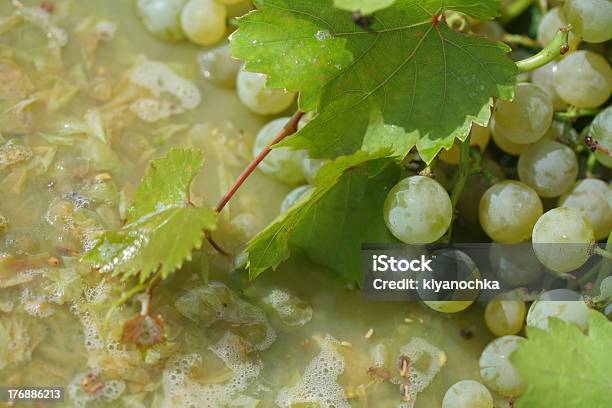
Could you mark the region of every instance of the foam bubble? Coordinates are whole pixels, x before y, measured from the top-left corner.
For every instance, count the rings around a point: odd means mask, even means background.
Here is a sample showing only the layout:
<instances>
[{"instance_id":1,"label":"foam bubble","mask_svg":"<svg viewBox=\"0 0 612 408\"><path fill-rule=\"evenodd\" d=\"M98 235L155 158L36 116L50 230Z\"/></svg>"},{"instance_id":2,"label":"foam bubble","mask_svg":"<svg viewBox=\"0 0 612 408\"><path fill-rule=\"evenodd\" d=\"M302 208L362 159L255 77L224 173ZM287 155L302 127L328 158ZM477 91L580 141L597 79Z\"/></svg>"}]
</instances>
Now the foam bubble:
<instances>
[{"instance_id":1,"label":"foam bubble","mask_svg":"<svg viewBox=\"0 0 612 408\"><path fill-rule=\"evenodd\" d=\"M276 311L283 322L288 325L293 326L301 326L307 323L312 319L313 313L312 307L302 300L286 292L279 289L274 289L262 300L268 304Z\"/></svg>"},{"instance_id":2,"label":"foam bubble","mask_svg":"<svg viewBox=\"0 0 612 408\"><path fill-rule=\"evenodd\" d=\"M424 390L431 382L440 369L440 355L442 351L425 340L416 336L407 344L400 348L400 353L409 358L410 362L408 374L408 380L410 384L408 388L410 397L409 401L400 404L399 408L412 408L416 401L417 394Z\"/></svg>"}]
</instances>

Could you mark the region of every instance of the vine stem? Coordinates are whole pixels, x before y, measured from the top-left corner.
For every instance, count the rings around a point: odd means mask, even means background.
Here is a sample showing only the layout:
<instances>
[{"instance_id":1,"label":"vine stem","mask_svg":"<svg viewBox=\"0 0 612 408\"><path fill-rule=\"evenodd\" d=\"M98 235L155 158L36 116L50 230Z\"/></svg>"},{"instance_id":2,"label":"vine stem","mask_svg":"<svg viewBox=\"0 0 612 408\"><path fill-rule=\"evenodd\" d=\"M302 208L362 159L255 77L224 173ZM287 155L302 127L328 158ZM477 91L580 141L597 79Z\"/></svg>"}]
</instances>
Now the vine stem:
<instances>
[{"instance_id":1,"label":"vine stem","mask_svg":"<svg viewBox=\"0 0 612 408\"><path fill-rule=\"evenodd\" d=\"M594 116L598 114L600 110L596 108L575 108L571 107L565 111L555 112L555 118L560 120L567 121L572 121L578 118L585 116Z\"/></svg>"},{"instance_id":2,"label":"vine stem","mask_svg":"<svg viewBox=\"0 0 612 408\"><path fill-rule=\"evenodd\" d=\"M561 55L565 54L569 50L568 39L569 31L571 27L561 27L552 40L538 53L528 58L515 62L519 72L528 72L543 66L552 61Z\"/></svg>"},{"instance_id":3,"label":"vine stem","mask_svg":"<svg viewBox=\"0 0 612 408\"><path fill-rule=\"evenodd\" d=\"M612 260L612 251L601 248L596 246L593 250L593 253L601 256L604 258L611 260Z\"/></svg>"},{"instance_id":4,"label":"vine stem","mask_svg":"<svg viewBox=\"0 0 612 408\"><path fill-rule=\"evenodd\" d=\"M451 241L454 221L454 213L456 206L463 191L467 180L471 174L470 153L470 134L459 146L460 150L460 156L459 167L457 177L451 193L451 201L453 213L453 216L447 232L442 241L447 243Z\"/></svg>"},{"instance_id":5,"label":"vine stem","mask_svg":"<svg viewBox=\"0 0 612 408\"><path fill-rule=\"evenodd\" d=\"M278 133L275 137L249 164L238 177L229 189L219 201L214 210L218 213L221 212L246 180L271 151L273 146L297 131L299 122L305 113L303 111L297 110L290 119ZM213 240L210 230L206 232L206 237L208 241L216 250L225 255L230 255Z\"/></svg>"}]
</instances>

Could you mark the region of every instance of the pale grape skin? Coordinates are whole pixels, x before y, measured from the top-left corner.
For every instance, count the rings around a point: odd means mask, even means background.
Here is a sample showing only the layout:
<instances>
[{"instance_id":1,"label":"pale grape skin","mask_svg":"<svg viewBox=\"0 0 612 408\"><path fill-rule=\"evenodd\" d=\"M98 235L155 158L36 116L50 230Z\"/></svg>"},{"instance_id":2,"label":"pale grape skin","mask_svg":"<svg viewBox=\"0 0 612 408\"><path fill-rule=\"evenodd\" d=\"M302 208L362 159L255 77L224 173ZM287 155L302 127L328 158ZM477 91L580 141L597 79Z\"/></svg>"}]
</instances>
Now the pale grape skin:
<instances>
[{"instance_id":1,"label":"pale grape skin","mask_svg":"<svg viewBox=\"0 0 612 408\"><path fill-rule=\"evenodd\" d=\"M302 161L305 156L305 152L293 150L285 147L273 148L263 161L258 166L259 170L273 177L279 181L286 184L296 184L304 182L301 165ZM257 134L253 147L253 156L257 156L268 144L272 142L278 133L290 119L289 117L282 117L274 120L265 125Z\"/></svg>"},{"instance_id":2,"label":"pale grape skin","mask_svg":"<svg viewBox=\"0 0 612 408\"><path fill-rule=\"evenodd\" d=\"M403 242L411 244L422 244L434 242L441 237L447 231L452 219L453 211L450 197L444 188L436 181L431 178L423 176L412 176L401 180L389 191L384 203L384 219L387 227L394 236Z\"/></svg>"},{"instance_id":3,"label":"pale grape skin","mask_svg":"<svg viewBox=\"0 0 612 408\"><path fill-rule=\"evenodd\" d=\"M482 21L478 21L474 27L471 27L474 34L485 37L493 41L503 41L506 33L502 26L496 21L491 21L486 20Z\"/></svg>"},{"instance_id":4,"label":"pale grape skin","mask_svg":"<svg viewBox=\"0 0 612 408\"><path fill-rule=\"evenodd\" d=\"M483 351L479 360L480 374L486 386L490 388L499 394L508 397L514 397L520 395L524 390L525 386L521 378L509 359L513 352L517 350L521 342L526 341L523 337L512 335L508 335L496 339L489 343Z\"/></svg>"},{"instance_id":5,"label":"pale grape skin","mask_svg":"<svg viewBox=\"0 0 612 408\"><path fill-rule=\"evenodd\" d=\"M503 336L518 334L522 329L526 313L525 301L515 300L503 295L499 295L487 303L485 310L485 322L490 331L497 336Z\"/></svg>"},{"instance_id":6,"label":"pale grape skin","mask_svg":"<svg viewBox=\"0 0 612 408\"><path fill-rule=\"evenodd\" d=\"M492 139L499 149L508 154L515 156L519 156L530 144L516 143L511 141L504 135L502 130L501 130L495 126L495 121L492 119L490 124Z\"/></svg>"},{"instance_id":7,"label":"pale grape skin","mask_svg":"<svg viewBox=\"0 0 612 408\"><path fill-rule=\"evenodd\" d=\"M572 141L578 141L579 136L576 130L569 124L559 121L554 121L543 138L555 141L565 138Z\"/></svg>"},{"instance_id":8,"label":"pale grape skin","mask_svg":"<svg viewBox=\"0 0 612 408\"><path fill-rule=\"evenodd\" d=\"M579 210L564 207L560 207L548 211L542 215L533 228L532 243L536 256L545 267L559 274L571 272L584 264L590 256L590 246L594 239L593 228Z\"/></svg>"},{"instance_id":9,"label":"pale grape skin","mask_svg":"<svg viewBox=\"0 0 612 408\"><path fill-rule=\"evenodd\" d=\"M549 95L552 101L554 110L558 111L566 109L568 105L559 95L556 90L554 80L554 73L556 72L558 63L556 61L552 61L547 64L532 71L531 74L531 79L532 83L538 86Z\"/></svg>"},{"instance_id":10,"label":"pale grape skin","mask_svg":"<svg viewBox=\"0 0 612 408\"><path fill-rule=\"evenodd\" d=\"M236 78L241 68L241 63L237 60L231 57L229 50L229 44L224 44L217 47L200 52L197 57L197 62L202 76L209 81L214 84L226 87L234 87L236 83Z\"/></svg>"},{"instance_id":11,"label":"pale grape skin","mask_svg":"<svg viewBox=\"0 0 612 408\"><path fill-rule=\"evenodd\" d=\"M578 50L568 55L560 61L554 74L555 89L559 96L566 102L579 108L594 108L600 106L609 98L612 91L612 69L606 60L601 56L590 51Z\"/></svg>"},{"instance_id":12,"label":"pale grape skin","mask_svg":"<svg viewBox=\"0 0 612 408\"><path fill-rule=\"evenodd\" d=\"M519 179L532 188L542 197L557 197L569 190L576 180L579 170L577 157L573 150L567 146L557 142L548 139L544 139L526 148L520 156L517 164Z\"/></svg>"},{"instance_id":13,"label":"pale grape skin","mask_svg":"<svg viewBox=\"0 0 612 408\"><path fill-rule=\"evenodd\" d=\"M511 244L521 242L529 238L534 225L543 212L542 202L535 191L528 186L520 182L512 180L507 180L495 184L489 188L481 198L479 206L479 217L482 228L490 238L497 242Z\"/></svg>"},{"instance_id":14,"label":"pale grape skin","mask_svg":"<svg viewBox=\"0 0 612 408\"><path fill-rule=\"evenodd\" d=\"M181 14L181 26L186 36L193 42L199 45L210 45L218 42L225 36L226 26L227 11L224 5L216 2L215 0L190 0L184 7Z\"/></svg>"},{"instance_id":15,"label":"pale grape skin","mask_svg":"<svg viewBox=\"0 0 612 408\"><path fill-rule=\"evenodd\" d=\"M519 83L515 89L514 99L510 101L498 100L495 106L493 115L496 127L503 135L508 140L515 143L532 143L538 140L545 134L553 120L553 107L552 100L549 95L536 85L529 83Z\"/></svg>"},{"instance_id":16,"label":"pale grape skin","mask_svg":"<svg viewBox=\"0 0 612 408\"><path fill-rule=\"evenodd\" d=\"M472 380L464 380L456 383L447 390L444 396L442 404L442 408L493 408L493 397L487 388L479 382Z\"/></svg>"},{"instance_id":17,"label":"pale grape skin","mask_svg":"<svg viewBox=\"0 0 612 408\"><path fill-rule=\"evenodd\" d=\"M490 140L490 135L487 127L483 127L473 122L470 134L470 146L475 146L479 147L481 152L484 151ZM455 165L459 163L460 159L460 147L457 142L450 150L441 150L438 156L444 162Z\"/></svg>"},{"instance_id":18,"label":"pale grape skin","mask_svg":"<svg viewBox=\"0 0 612 408\"><path fill-rule=\"evenodd\" d=\"M609 152L612 152L612 106L609 106L595 117L589 128L589 134L595 141ZM595 154L596 159L603 165L609 168L612 168L612 157L607 154L606 152L596 151Z\"/></svg>"},{"instance_id":19,"label":"pale grape skin","mask_svg":"<svg viewBox=\"0 0 612 408\"><path fill-rule=\"evenodd\" d=\"M544 47L551 42L561 27L565 27L568 25L564 11L562 7L554 7L547 11L541 19L538 28L537 35L537 39L541 46ZM580 40L574 33L570 32L568 38L569 52L576 50L580 42Z\"/></svg>"},{"instance_id":20,"label":"pale grape skin","mask_svg":"<svg viewBox=\"0 0 612 408\"><path fill-rule=\"evenodd\" d=\"M187 0L138 0L136 4L137 11L146 29L159 39L167 41L178 41L185 38L185 34L182 29L180 21L181 12Z\"/></svg>"},{"instance_id":21,"label":"pale grape skin","mask_svg":"<svg viewBox=\"0 0 612 408\"><path fill-rule=\"evenodd\" d=\"M527 245L531 246L531 243L519 244L514 245L500 244L492 243L489 253L489 260L498 277L506 283L515 287L526 285L531 283L538 279L546 269L537 258L534 253L532 248L526 248Z\"/></svg>"},{"instance_id":22,"label":"pale grape skin","mask_svg":"<svg viewBox=\"0 0 612 408\"><path fill-rule=\"evenodd\" d=\"M537 328L543 330L548 330L550 318L556 318L568 323L574 324L583 331L586 332L588 328L590 309L579 294L570 290L564 289L557 289L542 293L536 301L532 303L527 315L526 322L527 326Z\"/></svg>"},{"instance_id":23,"label":"pale grape skin","mask_svg":"<svg viewBox=\"0 0 612 408\"><path fill-rule=\"evenodd\" d=\"M579 180L568 193L559 198L558 207L568 207L576 209L582 212L583 216L588 220L593 228L596 241L606 238L609 234L612 227L612 210L608 203L608 186L604 181L597 179L592 178L588 179Z\"/></svg>"},{"instance_id":24,"label":"pale grape skin","mask_svg":"<svg viewBox=\"0 0 612 408\"><path fill-rule=\"evenodd\" d=\"M612 298L612 276L608 276L600 282L600 295L606 298Z\"/></svg>"},{"instance_id":25,"label":"pale grape skin","mask_svg":"<svg viewBox=\"0 0 612 408\"><path fill-rule=\"evenodd\" d=\"M303 160L302 165L302 169L304 176L308 182L312 184L315 176L318 171L326 162L325 160L321 159L312 159L307 157Z\"/></svg>"},{"instance_id":26,"label":"pale grape skin","mask_svg":"<svg viewBox=\"0 0 612 408\"><path fill-rule=\"evenodd\" d=\"M570 24L572 24L572 31L582 38L585 42L598 43L609 41L612 37L612 3L608 0L566 0L564 7L565 14Z\"/></svg>"},{"instance_id":27,"label":"pale grape skin","mask_svg":"<svg viewBox=\"0 0 612 408\"><path fill-rule=\"evenodd\" d=\"M284 111L293 104L295 97L295 93L290 92L280 89L266 89L265 86L267 78L265 74L259 73L253 73L242 70L238 73L236 85L239 98L246 107L253 112L260 115L270 115L277 114Z\"/></svg>"},{"instance_id":28,"label":"pale grape skin","mask_svg":"<svg viewBox=\"0 0 612 408\"><path fill-rule=\"evenodd\" d=\"M304 185L297 187L288 193L286 197L283 200L280 207L280 213L284 213L286 211L296 202L302 197L309 192L313 188L309 185Z\"/></svg>"}]
</instances>

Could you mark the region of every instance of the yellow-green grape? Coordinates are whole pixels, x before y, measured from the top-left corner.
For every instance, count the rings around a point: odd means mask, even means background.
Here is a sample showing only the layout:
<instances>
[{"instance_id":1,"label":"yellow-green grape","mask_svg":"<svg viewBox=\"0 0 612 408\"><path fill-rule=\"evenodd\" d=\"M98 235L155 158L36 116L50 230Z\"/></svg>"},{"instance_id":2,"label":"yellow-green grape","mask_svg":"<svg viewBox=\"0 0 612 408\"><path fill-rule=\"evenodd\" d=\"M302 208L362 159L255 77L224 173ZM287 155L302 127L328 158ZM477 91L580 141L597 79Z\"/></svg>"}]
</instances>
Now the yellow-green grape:
<instances>
[{"instance_id":1,"label":"yellow-green grape","mask_svg":"<svg viewBox=\"0 0 612 408\"><path fill-rule=\"evenodd\" d=\"M568 105L559 95L556 90L554 82L554 73L556 72L558 63L556 61L552 61L541 67L536 69L531 72L531 79L532 83L538 86L551 97L554 110L562 110L566 109Z\"/></svg>"},{"instance_id":2,"label":"yellow-green grape","mask_svg":"<svg viewBox=\"0 0 612 408\"><path fill-rule=\"evenodd\" d=\"M538 43L544 47L551 42L561 27L566 27L568 24L563 9L560 7L555 7L547 11L541 19L538 27L537 36ZM569 52L574 51L578 46L581 40L575 36L571 31L568 37Z\"/></svg>"},{"instance_id":3,"label":"yellow-green grape","mask_svg":"<svg viewBox=\"0 0 612 408\"><path fill-rule=\"evenodd\" d=\"M448 389L444 396L442 404L442 408L493 408L493 399L488 389L479 382L471 380L464 380L456 383Z\"/></svg>"},{"instance_id":4,"label":"yellow-green grape","mask_svg":"<svg viewBox=\"0 0 612 408\"><path fill-rule=\"evenodd\" d=\"M481 151L484 151L489 142L490 138L489 132L487 127L483 127L477 124L473 123L470 133L470 145L479 147ZM441 150L438 156L441 160L447 163L452 164L458 164L460 160L460 147L456 142L450 150Z\"/></svg>"},{"instance_id":5,"label":"yellow-green grape","mask_svg":"<svg viewBox=\"0 0 612 408\"><path fill-rule=\"evenodd\" d=\"M537 194L543 197L557 197L569 190L576 180L578 173L578 161L575 152L567 146L551 140L544 139L530 146L520 155L517 167L520 180L535 190Z\"/></svg>"},{"instance_id":6,"label":"yellow-green grape","mask_svg":"<svg viewBox=\"0 0 612 408\"><path fill-rule=\"evenodd\" d=\"M526 313L525 303L523 301L510 299L508 296L500 295L491 300L487 305L485 309L485 322L490 331L497 336L503 336L516 334L521 331Z\"/></svg>"},{"instance_id":7,"label":"yellow-green grape","mask_svg":"<svg viewBox=\"0 0 612 408\"><path fill-rule=\"evenodd\" d=\"M498 22L494 21L479 21L473 25L470 22L470 27L473 33L487 38L493 41L503 41L506 33L502 26Z\"/></svg>"},{"instance_id":8,"label":"yellow-green grape","mask_svg":"<svg viewBox=\"0 0 612 408\"><path fill-rule=\"evenodd\" d=\"M580 108L592 108L600 106L609 98L612 91L612 69L607 61L601 56L590 51L578 50L568 55L560 61L554 74L555 89L559 96L566 102Z\"/></svg>"},{"instance_id":9,"label":"yellow-green grape","mask_svg":"<svg viewBox=\"0 0 612 408\"><path fill-rule=\"evenodd\" d=\"M589 128L589 135L602 147L607 150L607 152L596 151L595 154L596 159L603 165L609 168L612 168L612 157L607 153L608 152L612 152L612 106L609 106L596 116Z\"/></svg>"},{"instance_id":10,"label":"yellow-green grape","mask_svg":"<svg viewBox=\"0 0 612 408\"><path fill-rule=\"evenodd\" d=\"M237 60L231 57L228 44L224 44L220 46L200 52L197 57L197 61L202 75L209 81L215 84L228 87L233 87L236 83L236 77L241 68L241 63Z\"/></svg>"},{"instance_id":11,"label":"yellow-green grape","mask_svg":"<svg viewBox=\"0 0 612 408\"><path fill-rule=\"evenodd\" d=\"M456 313L465 310L474 302L472 301L462 300L464 301L424 301L425 304L432 309L442 313Z\"/></svg>"},{"instance_id":12,"label":"yellow-green grape","mask_svg":"<svg viewBox=\"0 0 612 408\"><path fill-rule=\"evenodd\" d=\"M296 188L289 192L282 202L280 208L280 213L283 213L303 196L313 188L309 185L303 185Z\"/></svg>"},{"instance_id":13,"label":"yellow-green grape","mask_svg":"<svg viewBox=\"0 0 612 408\"><path fill-rule=\"evenodd\" d=\"M312 183L315 176L318 171L326 162L325 160L321 159L312 159L307 157L303 160L302 164L302 168L304 176L309 183Z\"/></svg>"},{"instance_id":14,"label":"yellow-green grape","mask_svg":"<svg viewBox=\"0 0 612 408\"><path fill-rule=\"evenodd\" d=\"M565 14L569 23L572 24L572 31L582 38L585 41L593 43L599 43L607 41L612 38L612 2L609 0L566 0L564 8Z\"/></svg>"},{"instance_id":15,"label":"yellow-green grape","mask_svg":"<svg viewBox=\"0 0 612 408\"><path fill-rule=\"evenodd\" d=\"M159 39L170 41L176 41L184 39L185 35L181 27L180 18L182 10L185 4L186 0L138 0L136 4L137 11L146 29Z\"/></svg>"},{"instance_id":16,"label":"yellow-green grape","mask_svg":"<svg viewBox=\"0 0 612 408\"><path fill-rule=\"evenodd\" d=\"M526 320L527 326L534 327L543 330L547 330L549 325L549 318L556 318L575 325L583 331L588 330L588 324L590 309L579 294L567 289L556 289L544 293L532 304L528 312Z\"/></svg>"},{"instance_id":17,"label":"yellow-green grape","mask_svg":"<svg viewBox=\"0 0 612 408\"><path fill-rule=\"evenodd\" d=\"M214 0L190 0L183 9L181 15L181 26L187 37L193 42L200 45L210 45L219 41L225 36L226 26L227 11L224 5L218 3Z\"/></svg>"},{"instance_id":18,"label":"yellow-green grape","mask_svg":"<svg viewBox=\"0 0 612 408\"><path fill-rule=\"evenodd\" d=\"M578 141L578 134L576 130L569 124L564 122L558 121L553 121L553 122L544 137L544 138L555 141L559 139L566 138L573 141Z\"/></svg>"},{"instance_id":19,"label":"yellow-green grape","mask_svg":"<svg viewBox=\"0 0 612 408\"><path fill-rule=\"evenodd\" d=\"M612 276L608 276L600 282L600 295L606 298L612 298Z\"/></svg>"},{"instance_id":20,"label":"yellow-green grape","mask_svg":"<svg viewBox=\"0 0 612 408\"><path fill-rule=\"evenodd\" d=\"M240 100L248 109L255 113L262 115L271 115L280 113L290 107L295 98L295 93L280 89L266 89L265 86L267 78L265 74L259 73L253 73L242 70L238 73L237 82L237 92Z\"/></svg>"},{"instance_id":21,"label":"yellow-green grape","mask_svg":"<svg viewBox=\"0 0 612 408\"><path fill-rule=\"evenodd\" d=\"M495 122L492 118L490 127L492 138L495 144L504 152L510 155L519 156L530 144L516 143L511 141L504 136L503 131L495 126Z\"/></svg>"},{"instance_id":22,"label":"yellow-green grape","mask_svg":"<svg viewBox=\"0 0 612 408\"><path fill-rule=\"evenodd\" d=\"M590 256L590 246L594 239L593 228L580 211L573 208L559 207L544 213L535 224L532 235L532 244L536 256L544 266L553 271L562 274L575 270L584 264Z\"/></svg>"},{"instance_id":23,"label":"yellow-green grape","mask_svg":"<svg viewBox=\"0 0 612 408\"><path fill-rule=\"evenodd\" d=\"M546 132L552 122L553 116L553 108L552 101L549 95L536 85L529 83L521 83L516 86L514 98L512 101L508 101L498 100L495 106L493 116L495 120L495 127L502 132L504 137L508 140L515 143L531 143L540 139Z\"/></svg>"},{"instance_id":24,"label":"yellow-green grape","mask_svg":"<svg viewBox=\"0 0 612 408\"><path fill-rule=\"evenodd\" d=\"M388 228L395 237L406 243L414 244L434 242L446 232L452 219L452 206L450 198L445 189L436 181L431 178L423 176L411 176L400 181L389 191L384 204L384 219Z\"/></svg>"},{"instance_id":25,"label":"yellow-green grape","mask_svg":"<svg viewBox=\"0 0 612 408\"><path fill-rule=\"evenodd\" d=\"M608 185L600 179L589 178L578 181L568 193L559 198L558 207L569 207L574 208L582 212L583 216L588 220L593 228L596 241L606 238L609 234L612 227L612 210L608 203Z\"/></svg>"},{"instance_id":26,"label":"yellow-green grape","mask_svg":"<svg viewBox=\"0 0 612 408\"><path fill-rule=\"evenodd\" d=\"M274 148L258 166L261 171L273 177L279 181L288 184L297 184L304 181L301 166L302 161L305 155L305 151L298 151L284 147L280 148ZM265 125L259 132L256 137L253 147L253 155L257 156L267 145L273 141L276 136L290 119L289 117L282 117L274 120Z\"/></svg>"},{"instance_id":27,"label":"yellow-green grape","mask_svg":"<svg viewBox=\"0 0 612 408\"><path fill-rule=\"evenodd\" d=\"M499 394L504 396L511 397L518 396L524 391L525 385L510 360L512 353L517 350L521 342L526 341L523 337L511 335L498 338L489 343L483 351L479 360L480 374L485 384Z\"/></svg>"},{"instance_id":28,"label":"yellow-green grape","mask_svg":"<svg viewBox=\"0 0 612 408\"><path fill-rule=\"evenodd\" d=\"M528 186L518 181L509 180L497 183L488 189L480 200L479 209L479 217L482 228L493 241L507 244L522 242L530 237L534 225L543 212L542 202L535 191Z\"/></svg>"}]
</instances>

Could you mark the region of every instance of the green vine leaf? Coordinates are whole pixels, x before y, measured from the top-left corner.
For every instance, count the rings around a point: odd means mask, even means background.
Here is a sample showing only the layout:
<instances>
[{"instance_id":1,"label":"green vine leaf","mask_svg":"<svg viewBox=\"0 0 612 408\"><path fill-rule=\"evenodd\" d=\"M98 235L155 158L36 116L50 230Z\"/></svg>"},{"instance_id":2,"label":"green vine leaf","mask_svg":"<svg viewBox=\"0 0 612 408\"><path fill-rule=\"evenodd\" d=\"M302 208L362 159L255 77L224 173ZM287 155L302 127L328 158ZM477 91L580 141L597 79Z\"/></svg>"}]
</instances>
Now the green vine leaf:
<instances>
[{"instance_id":1,"label":"green vine leaf","mask_svg":"<svg viewBox=\"0 0 612 408\"><path fill-rule=\"evenodd\" d=\"M358 11L365 15L368 15L374 12L388 7L393 4L396 0L334 0L334 4L337 8L345 10L354 11Z\"/></svg>"},{"instance_id":2,"label":"green vine leaf","mask_svg":"<svg viewBox=\"0 0 612 408\"><path fill-rule=\"evenodd\" d=\"M313 189L249 242L247 249L250 277L253 279L268 268L276 268L280 263L288 258L292 247L299 248L306 252L312 261L336 271L348 282L359 282L361 275L361 259L354 255L359 253L362 242L396 242L385 226L383 215L383 206L386 193L400 178L400 167L383 159L375 160L385 154L374 156L359 152L352 156L343 156L327 164L319 170L313 182ZM355 223L356 219L368 221Z\"/></svg>"},{"instance_id":3,"label":"green vine leaf","mask_svg":"<svg viewBox=\"0 0 612 408\"><path fill-rule=\"evenodd\" d=\"M212 209L195 207L190 203L189 185L203 163L203 156L199 151L188 149L173 149L168 153L167 157L152 161L148 170L137 190L134 205L130 208L127 223L118 231L109 231L83 256L82 260L103 272L111 272L115 275L120 275L125 279L139 274L141 283L159 270L163 279L182 265L183 261L190 259L192 250L201 247L204 229L213 230L216 223L216 214Z\"/></svg>"},{"instance_id":4,"label":"green vine leaf","mask_svg":"<svg viewBox=\"0 0 612 408\"><path fill-rule=\"evenodd\" d=\"M441 2L437 0L397 0L390 6L376 13L373 25L367 30L356 25L351 18L351 13L334 7L332 0L268 0L256 2L258 10L239 19L239 28L232 36L231 48L234 56L245 61L246 70L267 73L269 87L300 91L299 106L303 111L316 110L319 114L302 129L279 145L309 150L311 157L331 158L351 154L360 149L373 153L381 147L380 135L391 132L384 143L394 157L403 157L415 144L423 160L430 162L441 148L451 148L455 138L463 140L467 137L472 121L484 126L488 123L492 98L512 99L516 66L505 54L510 50L506 45L456 32L435 17L448 10L455 10L477 18L488 19L496 15L498 0L456 0Z\"/></svg>"},{"instance_id":5,"label":"green vine leaf","mask_svg":"<svg viewBox=\"0 0 612 408\"><path fill-rule=\"evenodd\" d=\"M591 311L588 336L581 332L576 326L554 318L550 318L548 331L527 327L528 340L521 343L518 349L511 357L513 364L526 384L527 388L525 393L519 397L516 403L517 408L526 407L534 408L565 407L608 407L612 398L612 379L610 375L610 367L612 367L612 324L600 313Z\"/></svg>"}]
</instances>

